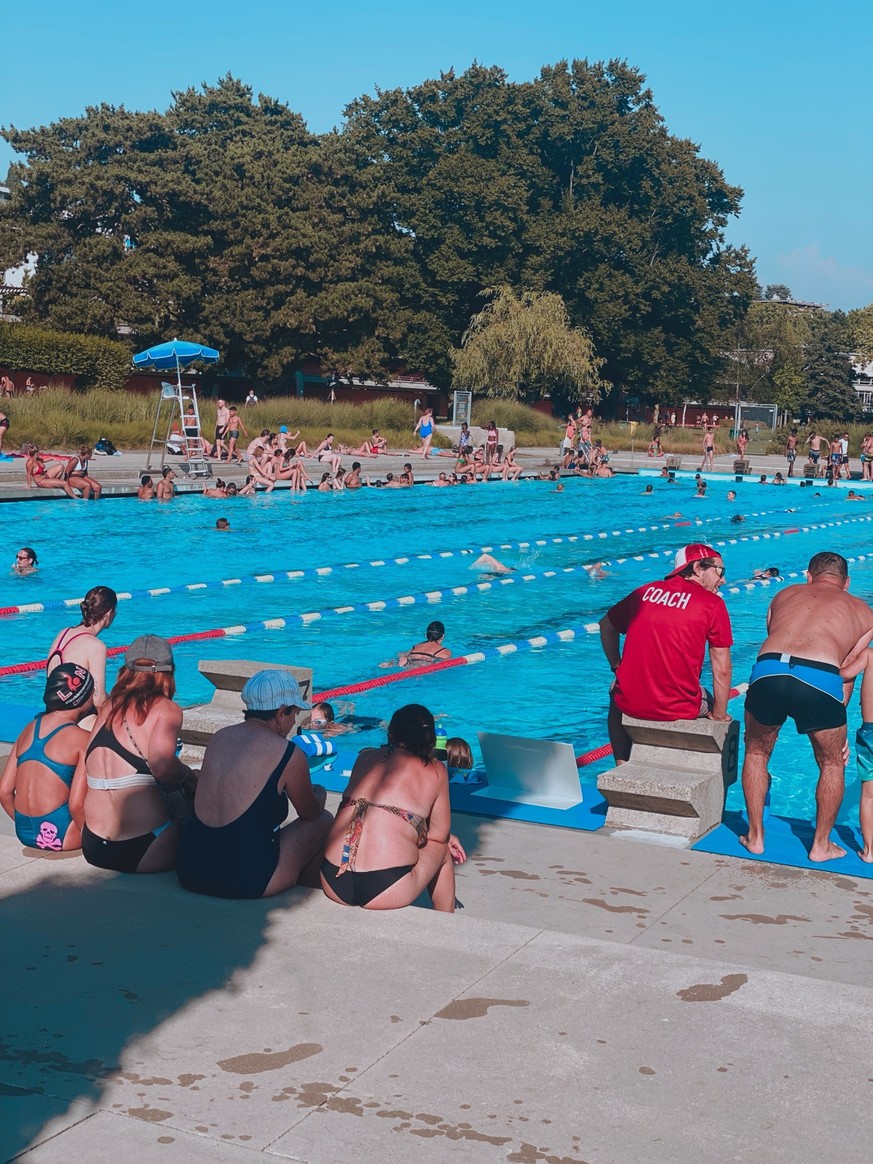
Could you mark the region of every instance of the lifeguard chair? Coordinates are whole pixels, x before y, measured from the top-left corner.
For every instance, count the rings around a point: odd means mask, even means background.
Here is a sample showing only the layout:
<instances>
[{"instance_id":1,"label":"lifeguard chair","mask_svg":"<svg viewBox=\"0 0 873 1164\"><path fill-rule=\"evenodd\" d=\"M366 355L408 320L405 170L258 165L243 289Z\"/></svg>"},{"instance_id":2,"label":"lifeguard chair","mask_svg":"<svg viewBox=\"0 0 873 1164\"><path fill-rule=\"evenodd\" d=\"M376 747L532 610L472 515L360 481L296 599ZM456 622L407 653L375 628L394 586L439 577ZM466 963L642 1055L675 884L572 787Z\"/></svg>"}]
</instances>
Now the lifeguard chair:
<instances>
[{"instance_id":1,"label":"lifeguard chair","mask_svg":"<svg viewBox=\"0 0 873 1164\"><path fill-rule=\"evenodd\" d=\"M160 457L154 467L163 468L167 461L167 453L177 449L181 456L180 467L191 478L208 478L212 476L212 469L205 457L199 408L195 386L162 382L146 465L146 471L153 469L152 462L160 449ZM186 413L188 401L193 405L193 416ZM173 433L174 423L178 428L178 434ZM164 436L158 437L159 431L163 432Z\"/></svg>"}]
</instances>

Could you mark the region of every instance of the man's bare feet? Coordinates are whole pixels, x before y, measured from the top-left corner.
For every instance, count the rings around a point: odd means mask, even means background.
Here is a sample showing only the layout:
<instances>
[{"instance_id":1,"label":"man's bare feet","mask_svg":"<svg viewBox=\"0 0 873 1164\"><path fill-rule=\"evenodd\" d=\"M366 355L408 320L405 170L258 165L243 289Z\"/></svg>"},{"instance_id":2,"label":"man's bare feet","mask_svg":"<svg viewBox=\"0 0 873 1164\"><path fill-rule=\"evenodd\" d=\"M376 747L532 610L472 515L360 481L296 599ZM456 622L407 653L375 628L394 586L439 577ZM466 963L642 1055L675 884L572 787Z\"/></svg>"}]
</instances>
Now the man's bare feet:
<instances>
[{"instance_id":1,"label":"man's bare feet","mask_svg":"<svg viewBox=\"0 0 873 1164\"><path fill-rule=\"evenodd\" d=\"M869 863L873 863L873 845L869 846L866 846L858 852L858 855L862 861Z\"/></svg>"},{"instance_id":2,"label":"man's bare feet","mask_svg":"<svg viewBox=\"0 0 873 1164\"><path fill-rule=\"evenodd\" d=\"M747 834L738 838L740 844L744 846L749 852L755 855L761 855L764 851L764 842L763 835L758 839L753 840L751 834Z\"/></svg>"},{"instance_id":3,"label":"man's bare feet","mask_svg":"<svg viewBox=\"0 0 873 1164\"><path fill-rule=\"evenodd\" d=\"M809 860L815 862L823 862L840 858L846 855L846 850L828 840L824 845L813 844L809 852Z\"/></svg>"}]
</instances>

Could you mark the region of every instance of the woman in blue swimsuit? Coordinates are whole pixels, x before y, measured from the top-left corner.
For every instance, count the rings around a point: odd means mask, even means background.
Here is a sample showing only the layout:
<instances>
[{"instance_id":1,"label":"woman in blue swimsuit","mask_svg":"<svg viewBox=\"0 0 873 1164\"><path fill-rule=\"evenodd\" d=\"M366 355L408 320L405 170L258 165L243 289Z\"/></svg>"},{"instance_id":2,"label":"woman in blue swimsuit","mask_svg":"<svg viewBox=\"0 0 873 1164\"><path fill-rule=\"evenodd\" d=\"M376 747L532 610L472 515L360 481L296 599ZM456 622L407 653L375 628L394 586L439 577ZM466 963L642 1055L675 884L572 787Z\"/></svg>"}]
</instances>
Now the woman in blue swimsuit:
<instances>
[{"instance_id":1,"label":"woman in blue swimsuit","mask_svg":"<svg viewBox=\"0 0 873 1164\"><path fill-rule=\"evenodd\" d=\"M426 458L429 453L434 431L433 414L432 409L426 407L420 417L415 427L414 432L418 433L423 442L421 448L416 450L422 457Z\"/></svg>"},{"instance_id":2,"label":"woman in blue swimsuit","mask_svg":"<svg viewBox=\"0 0 873 1164\"><path fill-rule=\"evenodd\" d=\"M17 839L26 847L48 851L75 850L80 848L81 836L79 827L72 819L68 803L74 772L84 753L89 733L78 726L78 721L93 710L94 683L89 671L75 663L65 663L55 668L48 677L43 698L46 710L21 732L7 760L0 783L0 803L14 821Z\"/></svg>"}]
</instances>

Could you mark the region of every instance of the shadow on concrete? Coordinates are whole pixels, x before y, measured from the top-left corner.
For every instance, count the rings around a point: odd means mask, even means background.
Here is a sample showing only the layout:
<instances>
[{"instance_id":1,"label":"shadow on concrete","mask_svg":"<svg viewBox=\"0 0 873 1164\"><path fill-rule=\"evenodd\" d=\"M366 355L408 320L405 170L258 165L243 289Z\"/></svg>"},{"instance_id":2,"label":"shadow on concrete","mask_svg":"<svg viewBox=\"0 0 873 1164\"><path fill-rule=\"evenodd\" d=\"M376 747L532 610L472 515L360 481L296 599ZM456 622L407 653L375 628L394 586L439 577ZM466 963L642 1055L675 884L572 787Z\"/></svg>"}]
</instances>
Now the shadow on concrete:
<instances>
[{"instance_id":1,"label":"shadow on concrete","mask_svg":"<svg viewBox=\"0 0 873 1164\"><path fill-rule=\"evenodd\" d=\"M179 888L172 873L137 879L121 876L73 882L56 874L0 901L2 1000L0 1011L0 1159L9 1160L39 1138L47 1123L66 1114L78 1100L97 1101L106 1082L121 1067L125 1049L136 1039L157 1029L166 1019L212 991L231 989L234 975L250 966L266 938L271 912L291 908L304 897L296 892L268 900L232 902L190 895Z\"/></svg>"}]
</instances>

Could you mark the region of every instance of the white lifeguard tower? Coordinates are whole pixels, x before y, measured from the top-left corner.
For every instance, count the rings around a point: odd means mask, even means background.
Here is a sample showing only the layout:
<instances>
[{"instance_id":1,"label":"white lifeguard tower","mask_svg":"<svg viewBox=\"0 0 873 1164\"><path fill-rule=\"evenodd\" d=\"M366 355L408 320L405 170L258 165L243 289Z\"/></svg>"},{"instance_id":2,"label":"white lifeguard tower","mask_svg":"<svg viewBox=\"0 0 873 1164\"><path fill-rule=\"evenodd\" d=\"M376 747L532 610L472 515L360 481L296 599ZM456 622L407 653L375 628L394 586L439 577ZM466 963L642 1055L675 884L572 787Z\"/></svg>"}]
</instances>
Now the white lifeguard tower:
<instances>
[{"instance_id":1,"label":"white lifeguard tower","mask_svg":"<svg viewBox=\"0 0 873 1164\"><path fill-rule=\"evenodd\" d=\"M208 478L212 476L212 467L206 459L196 388L193 384L185 386L179 383L162 382L146 464L147 472L153 468L163 468L167 461L168 453L175 458L171 463L178 464L187 475L193 478Z\"/></svg>"},{"instance_id":2,"label":"white lifeguard tower","mask_svg":"<svg viewBox=\"0 0 873 1164\"><path fill-rule=\"evenodd\" d=\"M196 388L192 385L182 386L181 369L195 362L214 363L219 359L219 352L198 343L175 340L157 345L133 356L133 366L139 369L176 370L177 376L176 382L162 382L146 465L147 470L152 468L152 460L160 448L160 467L165 466L168 450L182 456L181 467L191 477L212 477L211 467L206 459ZM163 437L157 436L165 421L166 426ZM173 434L174 423L179 431Z\"/></svg>"}]
</instances>

